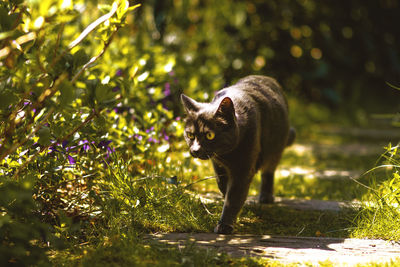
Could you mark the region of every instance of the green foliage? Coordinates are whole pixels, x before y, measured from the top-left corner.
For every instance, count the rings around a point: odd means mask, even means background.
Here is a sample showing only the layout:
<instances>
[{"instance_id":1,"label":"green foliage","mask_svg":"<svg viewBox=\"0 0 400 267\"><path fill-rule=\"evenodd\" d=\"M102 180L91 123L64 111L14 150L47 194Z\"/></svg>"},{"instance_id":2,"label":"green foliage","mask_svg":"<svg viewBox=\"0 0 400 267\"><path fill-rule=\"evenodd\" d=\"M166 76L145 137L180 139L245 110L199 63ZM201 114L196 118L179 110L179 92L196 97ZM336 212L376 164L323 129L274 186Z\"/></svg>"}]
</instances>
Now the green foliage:
<instances>
[{"instance_id":1,"label":"green foliage","mask_svg":"<svg viewBox=\"0 0 400 267\"><path fill-rule=\"evenodd\" d=\"M386 148L386 152L382 155L382 164L367 172L372 176L372 181L370 186L368 186L369 191L364 197L365 204L363 205L363 209L356 218L357 228L354 233L355 236L360 237L370 237L381 238L391 240L400 240L400 232L398 226L400 222L400 177L399 173L400 169L400 160L399 145L395 146L390 145ZM374 173L377 170L383 168L387 170L387 179L380 183L376 183L376 178Z\"/></svg>"},{"instance_id":2,"label":"green foliage","mask_svg":"<svg viewBox=\"0 0 400 267\"><path fill-rule=\"evenodd\" d=\"M64 1L45 1L24 3L20 0L7 3L1 2L2 21L1 26L3 31L0 47L0 56L2 60L0 67L0 165L0 173L4 200L0 205L3 220L0 226L9 257L1 261L31 264L46 260L45 247L49 245L54 249L57 244L45 240L43 227L49 227L65 240L73 242L86 239L95 229L90 227L96 222L111 224L109 215L117 216L126 211L126 204L134 210L127 215L140 214L135 208L138 193L143 199L155 189L141 186L124 187L109 171L115 163L111 157L115 151L124 152L122 159L132 159L129 165L130 181L139 176L151 175L156 161L170 147L169 140L182 134L180 120L175 120L173 112L166 109L169 104L167 97L175 87L168 84L168 92L164 93L164 86L175 79L169 74L174 63L172 59L157 49L152 55L136 51L128 34L117 36L117 32L126 24L126 20L137 6L129 6L129 1L117 1L109 5L102 5L100 10L90 2L73 6ZM22 189L19 193L13 186L23 186L28 178L33 188L33 197ZM27 221L27 211L37 204L38 219ZM26 202L27 206L20 210L19 202ZM11 178L16 185L4 183ZM132 194L130 200L126 200L126 194ZM8 203L15 203L15 208L10 208ZM128 55L133 62L125 60ZM40 221L50 223L41 225Z\"/></svg>"},{"instance_id":3,"label":"green foliage","mask_svg":"<svg viewBox=\"0 0 400 267\"><path fill-rule=\"evenodd\" d=\"M32 188L34 184L34 179L26 179L18 183L14 181L2 181L0 184L0 244L0 264L3 266L13 265L17 266L46 265L50 263L47 258L46 253L49 248L45 243L51 243L53 248L60 248L61 242L52 234L50 226L41 222L38 213L40 213L40 207L33 201L32 194L33 196Z\"/></svg>"}]
</instances>

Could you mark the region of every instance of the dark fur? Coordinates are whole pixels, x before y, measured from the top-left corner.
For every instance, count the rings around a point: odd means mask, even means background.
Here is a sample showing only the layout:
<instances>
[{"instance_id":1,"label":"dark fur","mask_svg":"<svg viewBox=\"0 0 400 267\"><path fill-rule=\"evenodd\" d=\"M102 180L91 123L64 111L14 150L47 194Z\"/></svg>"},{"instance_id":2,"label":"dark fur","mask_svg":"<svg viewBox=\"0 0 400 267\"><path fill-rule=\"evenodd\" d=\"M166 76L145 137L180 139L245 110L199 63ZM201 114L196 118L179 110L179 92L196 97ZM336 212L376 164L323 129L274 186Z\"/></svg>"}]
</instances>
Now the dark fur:
<instances>
[{"instance_id":1,"label":"dark fur","mask_svg":"<svg viewBox=\"0 0 400 267\"><path fill-rule=\"evenodd\" d=\"M273 193L273 185L274 173L285 147L293 142L295 138L295 131L289 127L287 103L280 86L274 79L264 76L249 76L240 80L234 85L218 91L211 103L200 103L184 95L180 96L187 114L185 132L185 138L189 146L192 156L202 159L211 159L217 178L218 186L225 198L223 210L220 221L214 231L218 233L228 234L232 232L234 223L246 199L252 178L259 169L262 173L262 181L259 199L261 203L270 203L274 202ZM209 131L213 131L215 136L213 140L208 140L205 134ZM193 133L192 140L187 136Z\"/></svg>"}]
</instances>

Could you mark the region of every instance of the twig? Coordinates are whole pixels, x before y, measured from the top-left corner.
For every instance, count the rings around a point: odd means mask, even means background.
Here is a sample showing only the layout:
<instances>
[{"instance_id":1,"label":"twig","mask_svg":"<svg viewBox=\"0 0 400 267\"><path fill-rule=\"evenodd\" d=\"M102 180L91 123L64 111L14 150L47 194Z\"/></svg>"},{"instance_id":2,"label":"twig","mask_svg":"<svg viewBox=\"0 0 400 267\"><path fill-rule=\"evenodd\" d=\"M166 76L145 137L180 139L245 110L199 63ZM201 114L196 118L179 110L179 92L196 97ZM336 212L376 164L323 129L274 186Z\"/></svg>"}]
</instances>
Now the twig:
<instances>
[{"instance_id":1,"label":"twig","mask_svg":"<svg viewBox=\"0 0 400 267\"><path fill-rule=\"evenodd\" d=\"M113 38L115 34L118 30L120 28L117 28L111 35L108 40L104 43L104 46L102 50L98 55L91 58L74 76L71 81L71 83L74 83L79 77L83 72L85 70L92 64L100 58L105 52L111 43Z\"/></svg>"},{"instance_id":2,"label":"twig","mask_svg":"<svg viewBox=\"0 0 400 267\"><path fill-rule=\"evenodd\" d=\"M68 47L69 50L76 46L77 45L91 32L99 25L104 22L111 18L117 10L119 2L119 1L113 3L112 8L110 12L104 15L92 23L80 34L78 38L76 38L73 42L72 41Z\"/></svg>"},{"instance_id":3,"label":"twig","mask_svg":"<svg viewBox=\"0 0 400 267\"><path fill-rule=\"evenodd\" d=\"M216 179L218 177L216 176L208 176L210 177L206 177L202 179L196 181L185 186L184 189L186 189L195 184L206 180L212 179Z\"/></svg>"},{"instance_id":4,"label":"twig","mask_svg":"<svg viewBox=\"0 0 400 267\"><path fill-rule=\"evenodd\" d=\"M57 143L60 143L66 140L74 134L80 129L88 123L95 117L99 114L94 110L82 123L78 125L68 134L61 138L57 139Z\"/></svg>"}]
</instances>

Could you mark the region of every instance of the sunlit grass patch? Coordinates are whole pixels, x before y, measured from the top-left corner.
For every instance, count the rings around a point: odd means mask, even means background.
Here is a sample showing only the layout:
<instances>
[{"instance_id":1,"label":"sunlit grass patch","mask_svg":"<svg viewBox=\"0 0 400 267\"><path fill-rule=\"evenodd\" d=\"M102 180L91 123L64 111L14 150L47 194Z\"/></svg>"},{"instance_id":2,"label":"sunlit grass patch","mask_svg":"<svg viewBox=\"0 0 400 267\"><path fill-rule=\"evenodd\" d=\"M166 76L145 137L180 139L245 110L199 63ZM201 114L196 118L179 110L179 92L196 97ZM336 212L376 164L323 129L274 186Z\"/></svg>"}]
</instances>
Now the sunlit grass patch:
<instances>
[{"instance_id":1,"label":"sunlit grass patch","mask_svg":"<svg viewBox=\"0 0 400 267\"><path fill-rule=\"evenodd\" d=\"M386 152L382 155L382 164L372 169L365 174L370 176L370 183L362 185L369 190L363 197L364 203L362 211L358 215L356 219L357 227L353 233L353 236L357 237L380 238L399 241L400 239L400 176L400 160L399 145L395 146L390 145L386 148ZM386 170L386 174L374 172L381 169ZM385 178L382 182L383 177ZM378 180L380 177L381 181Z\"/></svg>"}]
</instances>

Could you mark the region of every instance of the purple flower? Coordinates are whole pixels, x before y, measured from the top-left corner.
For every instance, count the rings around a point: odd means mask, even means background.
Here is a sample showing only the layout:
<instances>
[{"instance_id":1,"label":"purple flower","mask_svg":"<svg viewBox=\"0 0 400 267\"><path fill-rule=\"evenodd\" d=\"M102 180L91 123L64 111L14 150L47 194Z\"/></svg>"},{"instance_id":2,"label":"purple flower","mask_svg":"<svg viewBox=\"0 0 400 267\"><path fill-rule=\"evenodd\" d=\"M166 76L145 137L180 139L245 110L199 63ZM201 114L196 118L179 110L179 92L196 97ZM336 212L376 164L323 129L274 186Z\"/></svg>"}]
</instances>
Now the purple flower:
<instances>
[{"instance_id":1,"label":"purple flower","mask_svg":"<svg viewBox=\"0 0 400 267\"><path fill-rule=\"evenodd\" d=\"M163 129L159 135L159 136L165 140L165 141L169 141L170 138L169 137L167 134L165 129Z\"/></svg>"},{"instance_id":2,"label":"purple flower","mask_svg":"<svg viewBox=\"0 0 400 267\"><path fill-rule=\"evenodd\" d=\"M98 147L105 149L108 148L109 144L113 141L109 140L103 140L99 142Z\"/></svg>"},{"instance_id":3,"label":"purple flower","mask_svg":"<svg viewBox=\"0 0 400 267\"><path fill-rule=\"evenodd\" d=\"M164 133L163 136L164 140L169 141L169 139L170 139L168 135Z\"/></svg>"},{"instance_id":4,"label":"purple flower","mask_svg":"<svg viewBox=\"0 0 400 267\"><path fill-rule=\"evenodd\" d=\"M113 141L109 140L104 140L102 141L98 144L98 146L99 148L106 149L107 154L106 155L106 160L111 154L111 153L115 152L115 149L110 147L109 148L109 144Z\"/></svg>"},{"instance_id":5,"label":"purple flower","mask_svg":"<svg viewBox=\"0 0 400 267\"><path fill-rule=\"evenodd\" d=\"M147 128L146 133L150 133L150 132L154 131L154 127L152 127L148 129Z\"/></svg>"},{"instance_id":6,"label":"purple flower","mask_svg":"<svg viewBox=\"0 0 400 267\"><path fill-rule=\"evenodd\" d=\"M79 140L79 145L82 145L82 148L84 152L85 152L89 151L90 147L89 142L88 140L81 140L80 142Z\"/></svg>"},{"instance_id":7,"label":"purple flower","mask_svg":"<svg viewBox=\"0 0 400 267\"><path fill-rule=\"evenodd\" d=\"M68 141L66 140L62 142L62 147L65 149L68 143Z\"/></svg>"},{"instance_id":8,"label":"purple flower","mask_svg":"<svg viewBox=\"0 0 400 267\"><path fill-rule=\"evenodd\" d=\"M48 151L48 154L55 152L60 152L53 146L51 146L49 147L50 151Z\"/></svg>"},{"instance_id":9,"label":"purple flower","mask_svg":"<svg viewBox=\"0 0 400 267\"><path fill-rule=\"evenodd\" d=\"M83 145L83 149L85 152L89 151L90 147L90 145L89 144L85 144Z\"/></svg>"},{"instance_id":10,"label":"purple flower","mask_svg":"<svg viewBox=\"0 0 400 267\"><path fill-rule=\"evenodd\" d=\"M66 147L66 151L73 152L71 153L75 153L78 151L76 150L72 150L76 148L76 146L69 146L71 147Z\"/></svg>"},{"instance_id":11,"label":"purple flower","mask_svg":"<svg viewBox=\"0 0 400 267\"><path fill-rule=\"evenodd\" d=\"M70 164L75 164L76 163L75 159L71 156L69 155L67 155L68 160Z\"/></svg>"},{"instance_id":12,"label":"purple flower","mask_svg":"<svg viewBox=\"0 0 400 267\"><path fill-rule=\"evenodd\" d=\"M115 87L111 90L114 92L118 92L120 89L120 87L118 86Z\"/></svg>"},{"instance_id":13,"label":"purple flower","mask_svg":"<svg viewBox=\"0 0 400 267\"><path fill-rule=\"evenodd\" d=\"M165 83L165 85L163 93L165 97L167 97L171 95L171 88L170 83L166 82L168 83Z\"/></svg>"},{"instance_id":14,"label":"purple flower","mask_svg":"<svg viewBox=\"0 0 400 267\"><path fill-rule=\"evenodd\" d=\"M156 139L152 137L149 137L148 140L148 142L153 143L159 143L159 140Z\"/></svg>"},{"instance_id":15,"label":"purple flower","mask_svg":"<svg viewBox=\"0 0 400 267\"><path fill-rule=\"evenodd\" d=\"M123 75L123 71L120 69L118 69L115 74L117 77L118 75L118 77Z\"/></svg>"}]
</instances>

